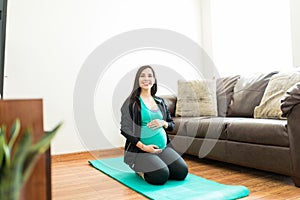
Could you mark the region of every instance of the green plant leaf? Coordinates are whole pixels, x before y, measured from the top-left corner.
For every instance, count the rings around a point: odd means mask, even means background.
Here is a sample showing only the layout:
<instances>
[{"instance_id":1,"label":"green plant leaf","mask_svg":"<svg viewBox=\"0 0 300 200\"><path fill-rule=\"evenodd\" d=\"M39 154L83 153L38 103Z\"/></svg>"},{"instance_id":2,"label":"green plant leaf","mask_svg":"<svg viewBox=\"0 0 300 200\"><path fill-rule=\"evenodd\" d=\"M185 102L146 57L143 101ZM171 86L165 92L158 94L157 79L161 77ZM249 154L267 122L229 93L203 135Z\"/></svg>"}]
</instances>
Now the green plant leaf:
<instances>
[{"instance_id":1,"label":"green plant leaf","mask_svg":"<svg viewBox=\"0 0 300 200\"><path fill-rule=\"evenodd\" d=\"M12 167L14 167L18 165L23 165L23 161L25 160L27 154L30 150L31 145L32 141L32 137L30 132L29 131L25 131L24 135L21 136L20 140L17 144L15 148L14 154L12 156L12 163L11 161Z\"/></svg>"},{"instance_id":2,"label":"green plant leaf","mask_svg":"<svg viewBox=\"0 0 300 200\"><path fill-rule=\"evenodd\" d=\"M3 139L5 144L7 144L6 141L6 135L5 137L6 131L6 126L5 125L1 125L1 131L3 135Z\"/></svg>"},{"instance_id":3,"label":"green plant leaf","mask_svg":"<svg viewBox=\"0 0 300 200\"><path fill-rule=\"evenodd\" d=\"M1 162L4 162L4 166L3 167L9 168L11 161L11 150L8 146L6 142L6 137L5 135L6 131L6 127L7 126L3 125L2 124L1 129L3 136L2 147L3 151L3 155L4 159L3 157L4 160Z\"/></svg>"},{"instance_id":4,"label":"green plant leaf","mask_svg":"<svg viewBox=\"0 0 300 200\"><path fill-rule=\"evenodd\" d=\"M13 188L11 188L12 192L19 193L21 187L23 182L23 176L22 171L25 159L28 152L30 148L32 140L31 134L29 132L25 132L24 135L21 136L20 140L16 143L14 152L12 156L11 164L10 168L5 169L5 173L3 178L7 180L4 184L11 185L13 185ZM5 187L7 186L2 186Z\"/></svg>"},{"instance_id":5,"label":"green plant leaf","mask_svg":"<svg viewBox=\"0 0 300 200\"><path fill-rule=\"evenodd\" d=\"M46 132L43 138L38 142L32 146L31 146L27 155L25 161L23 169L23 180L26 181L31 173L32 170L35 163L42 153L43 153L49 148L51 141L56 134L59 129L62 125L62 123L60 123L51 131L50 132Z\"/></svg>"},{"instance_id":6,"label":"green plant leaf","mask_svg":"<svg viewBox=\"0 0 300 200\"><path fill-rule=\"evenodd\" d=\"M3 143L4 156L4 160L3 163L4 161L4 166L5 168L9 168L11 163L11 152L7 144L5 143Z\"/></svg>"},{"instance_id":7,"label":"green plant leaf","mask_svg":"<svg viewBox=\"0 0 300 200\"><path fill-rule=\"evenodd\" d=\"M0 173L1 171L0 175L1 177L2 171L2 166L4 158L4 135L2 131L2 129L0 126Z\"/></svg>"},{"instance_id":8,"label":"green plant leaf","mask_svg":"<svg viewBox=\"0 0 300 200\"><path fill-rule=\"evenodd\" d=\"M12 149L15 142L20 132L21 124L19 119L16 119L11 129L10 133L10 137L8 145L10 149Z\"/></svg>"},{"instance_id":9,"label":"green plant leaf","mask_svg":"<svg viewBox=\"0 0 300 200\"><path fill-rule=\"evenodd\" d=\"M62 125L62 123L59 123L54 129L48 132L45 132L45 134L43 138L38 142L31 147L31 151L39 151L39 153L43 153L49 148L51 141L54 137L59 129Z\"/></svg>"}]
</instances>

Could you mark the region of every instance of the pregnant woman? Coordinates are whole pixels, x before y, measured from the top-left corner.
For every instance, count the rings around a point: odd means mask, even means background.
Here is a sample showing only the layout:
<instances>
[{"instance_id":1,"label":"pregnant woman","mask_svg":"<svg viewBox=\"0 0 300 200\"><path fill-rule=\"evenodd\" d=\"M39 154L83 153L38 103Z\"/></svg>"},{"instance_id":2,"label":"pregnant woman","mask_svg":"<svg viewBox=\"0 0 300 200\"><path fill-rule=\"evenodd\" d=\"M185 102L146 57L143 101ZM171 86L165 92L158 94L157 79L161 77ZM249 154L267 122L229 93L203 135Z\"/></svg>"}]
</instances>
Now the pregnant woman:
<instances>
[{"instance_id":1,"label":"pregnant woman","mask_svg":"<svg viewBox=\"0 0 300 200\"><path fill-rule=\"evenodd\" d=\"M121 133L126 139L124 157L124 161L138 174L146 181L151 184L158 185L164 184L168 179L179 180L184 180L188 173L188 168L186 163L181 157L171 146L166 130L171 131L175 127L169 111L163 99L156 96L155 95L157 91L157 82L153 68L148 65L139 68L136 74L133 90L130 95L124 103L121 109Z\"/></svg>"}]
</instances>

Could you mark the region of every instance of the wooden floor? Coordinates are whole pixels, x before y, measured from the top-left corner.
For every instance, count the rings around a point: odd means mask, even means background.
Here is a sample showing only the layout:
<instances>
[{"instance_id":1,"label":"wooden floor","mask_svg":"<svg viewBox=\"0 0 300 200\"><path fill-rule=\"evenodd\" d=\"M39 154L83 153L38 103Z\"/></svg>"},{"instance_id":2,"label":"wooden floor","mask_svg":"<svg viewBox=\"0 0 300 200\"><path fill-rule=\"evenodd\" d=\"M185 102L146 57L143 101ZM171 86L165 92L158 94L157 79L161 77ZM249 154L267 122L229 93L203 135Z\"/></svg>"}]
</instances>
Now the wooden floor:
<instances>
[{"instance_id":1,"label":"wooden floor","mask_svg":"<svg viewBox=\"0 0 300 200\"><path fill-rule=\"evenodd\" d=\"M103 158L115 157L123 155L123 149L112 149L103 151L90 153L86 152L67 155L52 156L52 200L91 200L114 199L130 200L139 199L146 199L145 197L128 188L92 167L88 164L88 160ZM295 187L289 177L261 171L215 161L207 160L201 160L197 158L189 156L183 156L189 167L190 173L224 184L243 185L249 188L251 195L242 200L277 200L291 199L293 200L300 199L300 188Z\"/></svg>"}]
</instances>

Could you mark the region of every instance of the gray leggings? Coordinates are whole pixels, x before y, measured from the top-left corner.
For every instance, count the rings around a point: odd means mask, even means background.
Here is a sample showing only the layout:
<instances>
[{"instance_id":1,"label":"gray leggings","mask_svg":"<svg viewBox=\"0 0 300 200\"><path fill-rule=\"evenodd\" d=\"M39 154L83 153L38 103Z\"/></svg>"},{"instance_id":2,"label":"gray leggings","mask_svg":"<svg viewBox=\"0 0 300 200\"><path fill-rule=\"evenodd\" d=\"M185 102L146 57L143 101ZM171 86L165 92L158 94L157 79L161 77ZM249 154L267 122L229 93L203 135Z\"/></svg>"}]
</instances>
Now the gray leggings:
<instances>
[{"instance_id":1,"label":"gray leggings","mask_svg":"<svg viewBox=\"0 0 300 200\"><path fill-rule=\"evenodd\" d=\"M177 180L184 180L188 173L188 168L186 163L176 151L170 147L166 147L162 152L158 154L146 153L139 153L136 157L135 162L132 168L135 172L140 172L144 173L144 178L148 183L156 185L161 185L165 183L168 179Z\"/></svg>"}]
</instances>

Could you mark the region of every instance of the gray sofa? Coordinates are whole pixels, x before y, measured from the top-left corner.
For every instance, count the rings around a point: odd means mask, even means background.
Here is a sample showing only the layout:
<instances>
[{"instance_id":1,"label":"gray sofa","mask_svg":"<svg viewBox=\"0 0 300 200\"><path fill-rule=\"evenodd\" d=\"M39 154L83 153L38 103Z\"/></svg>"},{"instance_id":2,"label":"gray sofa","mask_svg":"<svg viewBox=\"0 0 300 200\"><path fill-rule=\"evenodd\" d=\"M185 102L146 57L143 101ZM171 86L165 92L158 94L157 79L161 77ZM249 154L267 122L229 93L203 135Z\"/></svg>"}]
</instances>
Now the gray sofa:
<instances>
[{"instance_id":1,"label":"gray sofa","mask_svg":"<svg viewBox=\"0 0 300 200\"><path fill-rule=\"evenodd\" d=\"M296 186L300 188L300 87L300 83L296 84L287 91L281 102L282 116L287 119L260 119L253 117L254 108L259 104L270 79L277 72L273 72L268 74L263 74L257 77L243 80L242 76L236 76L221 78L217 79L217 90L218 116L185 117L176 115L176 109L177 97L169 95L162 96L167 104L175 122L175 129L171 132L167 132L175 149L179 152L203 158L203 157L216 160L235 164L291 176Z\"/></svg>"}]
</instances>

